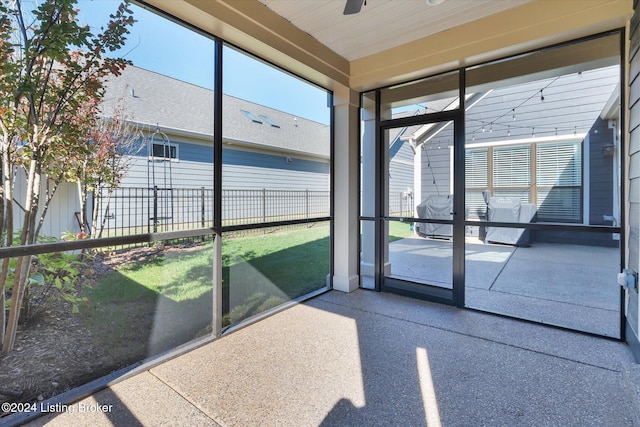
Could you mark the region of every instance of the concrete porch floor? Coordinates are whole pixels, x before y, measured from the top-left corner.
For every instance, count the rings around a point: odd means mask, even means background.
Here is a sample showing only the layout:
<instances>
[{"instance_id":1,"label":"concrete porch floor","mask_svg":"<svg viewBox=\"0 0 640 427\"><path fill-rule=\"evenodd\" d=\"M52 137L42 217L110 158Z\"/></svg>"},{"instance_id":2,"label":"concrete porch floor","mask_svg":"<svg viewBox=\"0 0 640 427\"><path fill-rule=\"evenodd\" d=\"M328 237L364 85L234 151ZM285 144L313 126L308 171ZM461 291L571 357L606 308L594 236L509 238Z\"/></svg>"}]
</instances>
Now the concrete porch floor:
<instances>
[{"instance_id":1,"label":"concrete porch floor","mask_svg":"<svg viewBox=\"0 0 640 427\"><path fill-rule=\"evenodd\" d=\"M472 308L620 339L620 288L616 281L620 263L620 252L618 248L608 247L535 242L528 247L515 247L510 245L486 244L470 241L465 245L465 306ZM431 284L448 288L452 286L453 254L452 241L411 237L389 243L389 258L392 277Z\"/></svg>"},{"instance_id":2,"label":"concrete porch floor","mask_svg":"<svg viewBox=\"0 0 640 427\"><path fill-rule=\"evenodd\" d=\"M520 425L535 426L639 426L639 409L635 378L639 373L629 348L623 343L457 308L360 289L350 294L333 291L288 309L118 383L83 400L84 408L91 404L112 405L109 412L80 413L80 402L63 414L49 414L30 423L34 426L51 425L134 426L138 425L305 426L438 426Z\"/></svg>"}]
</instances>

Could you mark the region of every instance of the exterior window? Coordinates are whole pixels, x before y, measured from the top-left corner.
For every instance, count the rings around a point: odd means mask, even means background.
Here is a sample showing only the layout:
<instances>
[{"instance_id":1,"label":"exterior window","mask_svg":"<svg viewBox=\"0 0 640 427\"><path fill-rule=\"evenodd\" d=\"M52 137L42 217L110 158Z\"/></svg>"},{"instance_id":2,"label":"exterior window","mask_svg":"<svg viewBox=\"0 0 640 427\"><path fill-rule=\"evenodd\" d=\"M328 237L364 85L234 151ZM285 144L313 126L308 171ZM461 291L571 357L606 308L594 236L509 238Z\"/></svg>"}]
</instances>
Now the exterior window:
<instances>
[{"instance_id":1,"label":"exterior window","mask_svg":"<svg viewBox=\"0 0 640 427\"><path fill-rule=\"evenodd\" d=\"M523 203L535 203L537 207L537 219L541 221L562 222L580 222L582 217L582 144L576 141L545 143L522 146L492 147L466 150L465 156L466 176L466 205L471 217L483 217L486 213L486 207L482 194L482 190L489 190L492 196L518 198ZM535 165L531 160L532 151L535 151ZM492 165L487 161L492 158Z\"/></svg>"},{"instance_id":2,"label":"exterior window","mask_svg":"<svg viewBox=\"0 0 640 427\"><path fill-rule=\"evenodd\" d=\"M481 191L488 189L488 148L478 149L466 150L465 154L466 182L466 204L469 210L469 215L473 217L481 217L486 215L486 205Z\"/></svg>"},{"instance_id":3,"label":"exterior window","mask_svg":"<svg viewBox=\"0 0 640 427\"><path fill-rule=\"evenodd\" d=\"M229 45L224 45L222 51L223 77L222 111L226 113L222 122L222 140L234 143L224 145L220 156L221 180L220 204L222 232L216 239L221 239L221 256L224 269L222 287L222 327L232 325L292 300L327 287L327 274L331 272L331 222L327 220L331 213L331 108L327 106L328 92ZM185 163L191 163L191 152L183 151ZM264 91L265 85L279 89L274 91ZM291 152L304 154L292 159ZM269 223L279 223L274 228L268 227Z\"/></svg>"},{"instance_id":4,"label":"exterior window","mask_svg":"<svg viewBox=\"0 0 640 427\"><path fill-rule=\"evenodd\" d=\"M531 172L531 146L517 146L493 148L493 195L502 197L519 198L524 203L529 202L530 198Z\"/></svg>"},{"instance_id":5,"label":"exterior window","mask_svg":"<svg viewBox=\"0 0 640 427\"><path fill-rule=\"evenodd\" d=\"M178 152L177 145L171 144L167 145L154 143L152 146L152 157L157 158L161 158L174 160L178 160Z\"/></svg>"},{"instance_id":6,"label":"exterior window","mask_svg":"<svg viewBox=\"0 0 640 427\"><path fill-rule=\"evenodd\" d=\"M581 205L582 163L581 144L576 142L566 142L564 143L543 144L537 145L537 195L538 219L546 221L562 221L577 222L581 220Z\"/></svg>"}]
</instances>

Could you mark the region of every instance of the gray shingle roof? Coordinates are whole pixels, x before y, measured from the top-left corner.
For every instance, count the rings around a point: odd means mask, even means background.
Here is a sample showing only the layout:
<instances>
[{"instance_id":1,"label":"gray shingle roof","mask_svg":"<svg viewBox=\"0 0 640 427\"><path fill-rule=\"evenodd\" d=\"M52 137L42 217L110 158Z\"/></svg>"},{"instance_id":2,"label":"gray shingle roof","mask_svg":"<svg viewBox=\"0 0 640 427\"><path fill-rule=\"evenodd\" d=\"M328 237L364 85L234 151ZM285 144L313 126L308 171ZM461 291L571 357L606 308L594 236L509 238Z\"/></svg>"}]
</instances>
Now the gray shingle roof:
<instances>
[{"instance_id":1,"label":"gray shingle roof","mask_svg":"<svg viewBox=\"0 0 640 427\"><path fill-rule=\"evenodd\" d=\"M172 130L209 136L213 136L213 90L198 86L134 66L128 66L121 75L106 82L107 92L102 104L102 113L107 116L112 115L114 110L120 106L130 120L148 126L150 130L154 130L156 125L167 131ZM299 117L271 108L223 94L223 137L225 141L232 141L273 150L293 152L328 158L330 149L330 126ZM240 110L247 110L262 120L262 123L255 123L245 116ZM274 127L259 116L267 116L280 127Z\"/></svg>"}]
</instances>

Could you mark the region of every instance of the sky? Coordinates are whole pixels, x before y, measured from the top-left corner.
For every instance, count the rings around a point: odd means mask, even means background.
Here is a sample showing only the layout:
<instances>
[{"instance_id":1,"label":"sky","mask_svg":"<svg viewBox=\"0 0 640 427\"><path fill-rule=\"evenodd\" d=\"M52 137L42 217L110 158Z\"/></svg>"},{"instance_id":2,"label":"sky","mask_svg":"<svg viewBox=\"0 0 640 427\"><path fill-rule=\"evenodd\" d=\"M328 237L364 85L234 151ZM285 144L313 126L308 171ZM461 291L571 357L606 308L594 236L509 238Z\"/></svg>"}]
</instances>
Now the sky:
<instances>
[{"instance_id":1,"label":"sky","mask_svg":"<svg viewBox=\"0 0 640 427\"><path fill-rule=\"evenodd\" d=\"M147 69L207 88L213 89L214 77L214 44L213 40L183 27L142 8L132 5L136 22L131 30L126 45L116 54L131 60L135 66ZM329 124L329 112L326 91L277 70L272 67L229 48L224 48L223 92L227 94L325 124ZM119 0L78 0L80 22L91 26L96 32L107 23L109 14L114 12L119 4Z\"/></svg>"}]
</instances>

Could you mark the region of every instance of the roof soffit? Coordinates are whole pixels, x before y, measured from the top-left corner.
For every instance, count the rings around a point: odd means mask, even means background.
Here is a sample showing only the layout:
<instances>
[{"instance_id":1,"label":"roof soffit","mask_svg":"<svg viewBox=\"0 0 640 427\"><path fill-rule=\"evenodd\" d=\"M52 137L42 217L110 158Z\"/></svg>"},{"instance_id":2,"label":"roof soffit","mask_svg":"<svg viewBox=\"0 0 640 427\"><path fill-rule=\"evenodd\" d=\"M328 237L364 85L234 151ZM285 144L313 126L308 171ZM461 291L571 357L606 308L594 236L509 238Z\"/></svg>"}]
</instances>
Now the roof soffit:
<instances>
[{"instance_id":1,"label":"roof soffit","mask_svg":"<svg viewBox=\"0 0 640 427\"><path fill-rule=\"evenodd\" d=\"M532 0L461 25L451 22L448 29L350 62L299 28L257 0L147 0L147 2L255 54L331 90L345 86L360 91L398 83L464 66L472 65L596 33L624 26L632 14L631 0ZM375 33L375 29L388 24L389 16L379 16L369 22L369 33ZM283 3L308 2L304 0L278 0ZM486 3L503 3L508 0L491 0Z\"/></svg>"},{"instance_id":2,"label":"roof soffit","mask_svg":"<svg viewBox=\"0 0 640 427\"><path fill-rule=\"evenodd\" d=\"M547 0L537 0L531 2L410 43L372 55L351 62L351 87L360 92L458 68L497 59L610 30L624 27L633 13L630 2L626 0L587 0L578 2L571 0L555 0L552 8Z\"/></svg>"},{"instance_id":3,"label":"roof soffit","mask_svg":"<svg viewBox=\"0 0 640 427\"><path fill-rule=\"evenodd\" d=\"M350 72L349 62L257 1L253 0L238 1L222 0L146 0L147 3L203 30L220 37L227 41L260 57L328 89L333 89L336 85L347 86Z\"/></svg>"}]
</instances>

